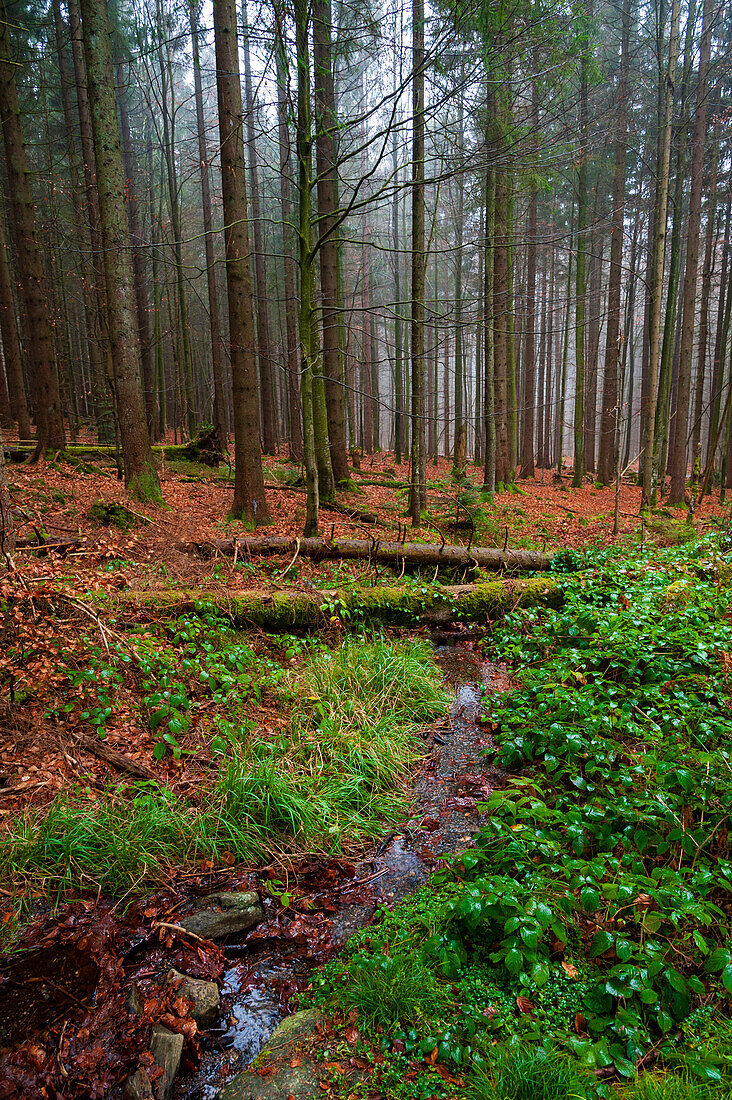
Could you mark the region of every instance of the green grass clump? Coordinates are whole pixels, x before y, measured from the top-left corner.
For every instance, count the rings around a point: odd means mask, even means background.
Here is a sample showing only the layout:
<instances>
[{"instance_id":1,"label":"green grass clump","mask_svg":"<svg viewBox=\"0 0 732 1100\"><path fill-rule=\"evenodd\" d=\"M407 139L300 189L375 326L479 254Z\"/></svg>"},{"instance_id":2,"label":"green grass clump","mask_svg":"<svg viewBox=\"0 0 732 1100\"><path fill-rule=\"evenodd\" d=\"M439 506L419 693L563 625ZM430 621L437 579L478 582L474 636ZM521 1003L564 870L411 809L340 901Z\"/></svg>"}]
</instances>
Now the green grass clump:
<instances>
[{"instance_id":1,"label":"green grass clump","mask_svg":"<svg viewBox=\"0 0 732 1100\"><path fill-rule=\"evenodd\" d=\"M349 981L344 997L345 1007L357 1009L362 1026L372 1031L382 1028L392 1030L402 1021L421 1023L434 1017L447 1003L446 992L437 981L434 975L420 960L405 955L389 956L378 954L355 956L350 966Z\"/></svg>"},{"instance_id":2,"label":"green grass clump","mask_svg":"<svg viewBox=\"0 0 732 1100\"><path fill-rule=\"evenodd\" d=\"M398 782L415 759L417 749L416 734L422 726L446 710L448 697L441 675L437 670L429 647L425 642L394 643L381 636L369 641L349 637L339 650L324 652L308 664L295 679L296 690L308 703L295 709L291 734L295 757L311 775L331 774L352 780L355 799Z\"/></svg>"},{"instance_id":3,"label":"green grass clump","mask_svg":"<svg viewBox=\"0 0 732 1100\"><path fill-rule=\"evenodd\" d=\"M540 1048L520 1047L502 1051L477 1075L468 1095L473 1100L585 1100L591 1095L586 1083L566 1059Z\"/></svg>"},{"instance_id":4,"label":"green grass clump","mask_svg":"<svg viewBox=\"0 0 732 1100\"><path fill-rule=\"evenodd\" d=\"M225 623L211 616L203 627L194 619L180 619L173 632L173 650L154 650L149 640L138 646L136 670L144 694L143 711L151 729L161 736L155 747L181 756L196 691L219 706L218 730L211 747L221 766L207 798L197 805L156 784L119 785L91 803L87 791L58 798L44 814L29 812L9 825L0 848L0 875L4 880L42 878L62 890L93 887L113 896L162 880L177 866L195 858L218 858L225 852L247 861L262 860L283 849L332 852L357 839L377 836L404 811L403 777L416 756L418 726L447 709L449 696L428 646L393 643L382 638L353 638L333 655L317 643L298 671L286 673L269 658L258 657ZM87 722L97 721L100 735L113 712L123 672L103 676L92 667L71 677L72 687L80 688ZM247 705L259 700L263 684L294 714L289 731L264 741L246 715Z\"/></svg>"}]
</instances>

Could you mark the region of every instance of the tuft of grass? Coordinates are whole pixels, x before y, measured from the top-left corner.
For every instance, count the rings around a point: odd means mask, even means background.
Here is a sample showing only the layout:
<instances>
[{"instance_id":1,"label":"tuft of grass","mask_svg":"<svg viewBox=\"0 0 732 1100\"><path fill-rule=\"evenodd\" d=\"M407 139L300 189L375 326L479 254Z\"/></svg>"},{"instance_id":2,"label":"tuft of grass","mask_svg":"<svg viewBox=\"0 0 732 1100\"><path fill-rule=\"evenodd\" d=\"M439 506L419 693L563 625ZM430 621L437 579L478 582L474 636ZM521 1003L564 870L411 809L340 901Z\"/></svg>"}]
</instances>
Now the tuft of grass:
<instances>
[{"instance_id":1,"label":"tuft of grass","mask_svg":"<svg viewBox=\"0 0 732 1100\"><path fill-rule=\"evenodd\" d=\"M437 982L433 973L410 955L389 956L379 954L371 956L358 955L352 961L348 973L349 984L342 997L345 1007L357 1009L362 1026L373 1033L378 1029L393 1030L400 1022L417 1023L431 1019L445 1007L447 1000L446 994Z\"/></svg>"},{"instance_id":2,"label":"tuft of grass","mask_svg":"<svg viewBox=\"0 0 732 1100\"><path fill-rule=\"evenodd\" d=\"M246 862L261 860L284 848L326 852L340 851L348 841L379 836L386 824L395 821L404 808L403 777L416 755L418 726L447 709L449 697L427 644L403 644L377 639L352 639L334 654L317 651L291 679L281 701L290 706L297 700L290 733L271 741L257 740L250 723L228 723L229 737L218 737L224 762L204 806L197 806L162 786L140 784L112 787L93 805L80 793L55 800L43 817L30 811L7 827L0 850L0 876L9 881L31 877L55 884L59 892L93 887L116 896L165 879L174 867L198 858L219 858L225 851ZM207 665L211 677L216 673L218 691L231 696L252 672L244 648L227 636L218 640L234 671L228 672L221 662ZM212 632L205 643L215 648ZM187 652L199 642L189 641Z\"/></svg>"},{"instance_id":3,"label":"tuft of grass","mask_svg":"<svg viewBox=\"0 0 732 1100\"><path fill-rule=\"evenodd\" d=\"M477 1075L470 1091L471 1100L585 1100L590 1094L585 1082L567 1060L542 1048L520 1046L504 1050Z\"/></svg>"},{"instance_id":4,"label":"tuft of grass","mask_svg":"<svg viewBox=\"0 0 732 1100\"><path fill-rule=\"evenodd\" d=\"M686 1074L661 1077L653 1074L644 1074L636 1083L629 1095L634 1100L728 1100L732 1095L732 1086L707 1083L694 1076Z\"/></svg>"},{"instance_id":5,"label":"tuft of grass","mask_svg":"<svg viewBox=\"0 0 732 1100\"><path fill-rule=\"evenodd\" d=\"M291 733L294 758L312 775L335 774L350 782L358 804L375 791L397 784L417 755L416 735L420 727L446 711L449 695L426 642L396 643L378 636L369 641L350 637L339 650L318 654L298 675L293 685L309 706L300 705L293 714Z\"/></svg>"}]
</instances>

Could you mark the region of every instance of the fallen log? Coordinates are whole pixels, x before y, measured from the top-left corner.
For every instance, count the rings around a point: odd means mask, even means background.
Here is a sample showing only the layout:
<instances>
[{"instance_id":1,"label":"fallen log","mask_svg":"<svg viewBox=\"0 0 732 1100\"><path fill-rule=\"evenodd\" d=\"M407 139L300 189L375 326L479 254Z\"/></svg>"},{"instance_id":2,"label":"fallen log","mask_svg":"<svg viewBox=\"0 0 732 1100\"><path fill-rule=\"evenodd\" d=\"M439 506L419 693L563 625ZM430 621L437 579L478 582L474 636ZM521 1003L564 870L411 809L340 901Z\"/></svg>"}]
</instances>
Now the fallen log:
<instances>
[{"instance_id":1,"label":"fallen log","mask_svg":"<svg viewBox=\"0 0 732 1100\"><path fill-rule=\"evenodd\" d=\"M193 544L195 549L202 554L220 553L245 559L268 554L295 554L317 561L338 559L365 560L398 568L407 565L437 566L447 568L479 568L494 571L546 571L551 561L551 555L534 551L415 543L402 543L391 541L306 538L298 539L282 536L259 536L224 539L213 539Z\"/></svg>"},{"instance_id":2,"label":"fallen log","mask_svg":"<svg viewBox=\"0 0 732 1100\"><path fill-rule=\"evenodd\" d=\"M157 777L150 769L134 760L130 757L113 749L102 740L80 733L74 733L74 740L80 747L106 761L119 769L144 780L155 781Z\"/></svg>"},{"instance_id":3,"label":"fallen log","mask_svg":"<svg viewBox=\"0 0 732 1100\"><path fill-rule=\"evenodd\" d=\"M258 591L214 591L199 589L115 593L115 613L119 620L125 606L146 612L156 619L194 613L208 614L212 606L238 627L256 626L272 632L288 631L294 628L318 629L334 621L357 624L375 622L392 625L411 626L418 623L435 624L459 621L484 622L500 618L517 607L560 606L563 599L561 587L554 577L537 576L529 579L504 579L452 586L408 584L314 591L279 591L265 595Z\"/></svg>"},{"instance_id":4,"label":"fallen log","mask_svg":"<svg viewBox=\"0 0 732 1100\"><path fill-rule=\"evenodd\" d=\"M40 543L35 537L26 537L18 538L16 542L16 551L33 551L42 556L50 553L65 554L89 545L84 537L52 536L44 538Z\"/></svg>"}]
</instances>

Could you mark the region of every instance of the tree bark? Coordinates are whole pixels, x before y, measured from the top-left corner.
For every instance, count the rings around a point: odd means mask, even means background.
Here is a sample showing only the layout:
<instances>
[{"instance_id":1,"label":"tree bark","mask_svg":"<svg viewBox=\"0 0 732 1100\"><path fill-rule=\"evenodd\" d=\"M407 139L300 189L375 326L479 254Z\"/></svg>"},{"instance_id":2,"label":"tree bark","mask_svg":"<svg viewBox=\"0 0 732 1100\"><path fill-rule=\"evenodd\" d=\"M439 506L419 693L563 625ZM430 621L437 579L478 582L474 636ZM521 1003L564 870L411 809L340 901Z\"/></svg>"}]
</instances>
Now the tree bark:
<instances>
[{"instance_id":1,"label":"tree bark","mask_svg":"<svg viewBox=\"0 0 732 1100\"><path fill-rule=\"evenodd\" d=\"M686 261L684 277L683 310L675 432L671 474L670 503L683 502L685 493L687 470L688 430L696 303L704 163L712 24L713 0L704 0L702 14L702 29L698 73L688 223Z\"/></svg>"},{"instance_id":2,"label":"tree bark","mask_svg":"<svg viewBox=\"0 0 732 1100\"><path fill-rule=\"evenodd\" d=\"M257 385L256 352L247 213L245 150L242 129L242 106L238 51L235 0L215 0L213 5L225 242L225 248L231 354L235 445L235 484L232 514L255 526L271 522L264 487L260 448L260 433Z\"/></svg>"},{"instance_id":3,"label":"tree bark","mask_svg":"<svg viewBox=\"0 0 732 1100\"><path fill-rule=\"evenodd\" d=\"M270 332L266 264L263 240L259 181L255 129L255 112L251 73L249 35L246 0L241 1L241 15L245 97L246 141L249 172L256 295L257 341L259 363L260 391L262 413L262 447L265 454L275 454L277 447L277 435L274 410L273 367Z\"/></svg>"},{"instance_id":4,"label":"tree bark","mask_svg":"<svg viewBox=\"0 0 732 1100\"><path fill-rule=\"evenodd\" d=\"M533 551L432 544L364 540L305 538L297 539L286 536L264 536L206 540L194 545L205 553L235 554L246 561L249 557L271 554L294 554L317 561L332 560L366 560L399 568L406 565L440 566L447 568L478 568L496 571L506 570L543 571L549 567L553 555Z\"/></svg>"},{"instance_id":5,"label":"tree bark","mask_svg":"<svg viewBox=\"0 0 732 1100\"><path fill-rule=\"evenodd\" d=\"M343 336L340 267L340 247L336 216L339 204L337 116L332 53L332 13L330 0L315 0L313 7L313 25L315 132L318 212L317 246L319 253L322 310L323 362L328 430L333 477L336 485L347 483L350 477L346 447L344 386L343 381Z\"/></svg>"},{"instance_id":6,"label":"tree bark","mask_svg":"<svg viewBox=\"0 0 732 1100\"><path fill-rule=\"evenodd\" d=\"M412 467L409 512L414 526L420 526L422 512L426 509L425 365L424 337L426 256L425 251L425 132L424 99L425 89L424 68L425 58L424 29L425 23L424 0L412 0L412 108L413 112L411 196L412 200L411 283L411 343L412 389L411 411L412 431L411 462Z\"/></svg>"},{"instance_id":7,"label":"tree bark","mask_svg":"<svg viewBox=\"0 0 732 1100\"><path fill-rule=\"evenodd\" d=\"M200 58L198 17L200 0L190 0L190 19L195 95L203 228L205 249L213 382L214 386L213 417L217 438L222 449L226 448L228 441L228 421L226 405L225 378L227 365L224 360L216 273L211 201L209 160L206 136Z\"/></svg>"},{"instance_id":8,"label":"tree bark","mask_svg":"<svg viewBox=\"0 0 732 1100\"><path fill-rule=\"evenodd\" d=\"M124 177L110 43L110 28L106 0L81 0L83 38L89 86L105 276L114 378L114 398L123 456L125 483L130 493L141 501L162 502L162 495L151 450L141 383L141 358L136 313L130 237L125 204Z\"/></svg>"},{"instance_id":9,"label":"tree bark","mask_svg":"<svg viewBox=\"0 0 732 1100\"><path fill-rule=\"evenodd\" d=\"M671 140L671 120L677 51L680 0L672 0L667 67L664 74L662 67L660 37L663 33L663 22L658 18L659 34L659 113L656 192L653 216L652 248L648 270L649 301L648 320L648 365L646 386L641 476L642 488L642 507L649 505L653 491L653 466L655 435L655 414L658 392L660 339L667 218Z\"/></svg>"},{"instance_id":10,"label":"tree bark","mask_svg":"<svg viewBox=\"0 0 732 1100\"><path fill-rule=\"evenodd\" d=\"M16 317L10 255L8 249L4 219L0 213L0 331L9 397L11 415L18 425L19 440L30 441L31 430L22 365L22 355Z\"/></svg>"},{"instance_id":11,"label":"tree bark","mask_svg":"<svg viewBox=\"0 0 732 1100\"><path fill-rule=\"evenodd\" d=\"M10 206L15 230L18 273L20 278L23 320L26 335L25 348L34 381L34 405L38 436L37 455L46 447L63 447L64 429L57 371L54 353L51 320L42 255L37 238L35 202L32 194L30 170L25 149L15 78L16 63L10 36L10 28L22 20L20 5L0 3L0 120L2 124Z\"/></svg>"},{"instance_id":12,"label":"tree bark","mask_svg":"<svg viewBox=\"0 0 732 1100\"><path fill-rule=\"evenodd\" d=\"M300 462L303 457L303 440L297 335L296 263L293 253L292 237L293 233L293 213L291 195L291 151L287 89L287 62L282 23L283 13L281 4L275 4L276 30L276 54L278 109L278 130L280 177L280 197L282 229L285 302L284 306L289 405L289 459Z\"/></svg>"},{"instance_id":13,"label":"tree bark","mask_svg":"<svg viewBox=\"0 0 732 1100\"><path fill-rule=\"evenodd\" d=\"M615 434L617 417L616 407L623 394L618 394L618 380L620 348L620 325L625 185L627 150L627 114L629 90L628 82L631 15L631 0L624 0L622 12L622 26L615 140L615 158L613 180L610 262L606 342L601 423L601 434L597 478L602 485L609 485L615 476L614 466L616 450Z\"/></svg>"},{"instance_id":14,"label":"tree bark","mask_svg":"<svg viewBox=\"0 0 732 1100\"><path fill-rule=\"evenodd\" d=\"M536 253L538 194L537 185L532 182L529 198L527 233L527 275L526 298L525 369L523 423L523 440L520 478L533 478L535 474L535 460L534 439L536 398L535 394L536 384ZM535 77L532 83L531 125L535 143L538 124L538 83Z\"/></svg>"}]
</instances>

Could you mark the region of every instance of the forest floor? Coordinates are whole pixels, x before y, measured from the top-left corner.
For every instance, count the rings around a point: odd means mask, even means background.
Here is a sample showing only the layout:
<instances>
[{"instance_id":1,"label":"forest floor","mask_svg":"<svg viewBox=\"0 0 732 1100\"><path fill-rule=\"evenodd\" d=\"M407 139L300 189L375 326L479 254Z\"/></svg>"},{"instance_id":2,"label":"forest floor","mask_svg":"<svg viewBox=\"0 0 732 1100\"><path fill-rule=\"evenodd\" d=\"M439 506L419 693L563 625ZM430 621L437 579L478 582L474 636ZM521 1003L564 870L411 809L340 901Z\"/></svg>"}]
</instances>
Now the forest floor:
<instances>
[{"instance_id":1,"label":"forest floor","mask_svg":"<svg viewBox=\"0 0 732 1100\"><path fill-rule=\"evenodd\" d=\"M291 554L246 561L199 555L194 544L246 532L225 515L233 492L229 473L178 460L163 463L164 509L130 504L111 467L57 461L9 467L12 500L26 537L74 536L82 541L64 556L19 549L15 569L0 577L2 647L0 664L0 933L11 948L31 921L27 945L73 944L85 935L119 999L120 945L166 938L152 927L200 890L256 887L255 868L269 867L268 897L287 912L288 871L318 857L310 888L319 898L357 878L358 857L404 819L430 731L439 731L449 700L419 624L350 639L335 592L394 582L394 571L367 563L292 561ZM409 540L575 552L578 561L618 545L619 563L660 554L658 586L691 567L663 564L663 547L690 546L720 530L728 514L715 495L706 500L690 526L685 509L660 508L640 518L640 489L628 481L619 488L619 536L612 536L615 493L587 481L579 490L547 470L486 502L480 499L481 470L469 466L466 481L455 485L448 462L429 467L429 524L406 533ZM109 1095L109 1061L134 1065L142 1032L138 1024L88 1043L63 1048L66 1056L88 1058L87 1072L69 1082L60 1055L30 1047L0 1083L0 1096L32 1096L27 1082L46 1076L59 1096ZM234 630L226 614L227 594L243 589L263 594L323 592L323 627L314 635ZM362 459L358 492L338 494L343 507L374 513L382 540L403 534L408 468L383 455ZM265 478L274 523L267 533L300 535L305 503L296 468L282 460L266 459ZM404 1097L461 1095L460 1060L444 1042L424 1050L430 1081L403 1092ZM173 944L182 956L172 963L202 977L220 977L223 957ZM150 606L156 594L196 591L198 604L172 618ZM323 511L323 534L361 538L374 526ZM99 501L133 508L127 529L95 523L93 507ZM347 1085L354 1096L403 1096L377 1074L378 1082ZM639 1040L629 1053L589 1052L605 1070L649 1049ZM146 1021L175 1018L170 999L154 996ZM122 932L113 917L118 905L139 897ZM376 1027L360 1056L381 1064ZM503 662L522 658L498 631ZM403 1070L413 1082L424 1075L407 1054ZM305 902L292 926L308 937ZM354 1028L344 1007L338 1042ZM407 911L409 936L425 915ZM53 905L63 899L73 903L58 920ZM405 578L416 586L436 580L430 576ZM186 1048L191 1065L199 1055L193 1041ZM409 1032L395 1050L411 1052ZM331 1024L315 1043L323 1050ZM347 1093L325 1082L333 1097ZM335 850L347 862L328 862Z\"/></svg>"},{"instance_id":2,"label":"forest floor","mask_svg":"<svg viewBox=\"0 0 732 1100\"><path fill-rule=\"evenodd\" d=\"M89 644L105 640L78 630L86 612L72 601L81 597L114 602L117 597L201 589L215 602L232 590L306 592L372 585L395 575L388 569L366 563L300 561L290 569L291 554L237 562L221 555L212 560L194 552L194 544L245 532L242 523L226 518L233 489L226 466L214 472L194 462L164 462L162 480L166 509L135 504L132 528L99 525L89 514L95 503L131 505L110 466L97 469L90 463L42 462L35 466L12 465L9 470L12 500L21 517L20 536L79 536L84 544L67 556L40 556L28 550L16 554L17 571L4 580L3 597L33 590L35 625L25 616L17 625L28 638L33 654L24 672L6 657L2 664L11 704L0 746L0 780L6 793L0 802L0 820L30 805L42 806L79 779L80 770L98 784L110 774L109 764L87 752L69 753L59 746L59 719L52 706L60 685L56 659L59 652L73 653L77 666L84 665ZM428 469L430 525L418 530L408 527L409 540L435 542L442 535L451 543L558 551L613 543L615 491L586 481L582 488L570 488L571 473L556 481L555 471L537 471L537 477L496 495L491 505L471 495L466 506L474 518L475 530L453 526L456 518L465 520L466 508L457 508L456 499L466 500L465 486L455 489L447 459ZM360 491L338 495L342 505L373 513L379 518L378 538L397 538L405 523L406 490L368 481L406 481L409 467L384 454L365 458L355 475ZM157 762L152 754L159 739L132 718L139 702L132 694L105 727L106 741L175 787L188 787L200 781L200 758ZM663 546L689 537L685 509L660 508L644 521L639 517L640 491L636 484L622 483L619 501L619 541L639 542L644 538ZM267 491L273 522L267 534L300 535L305 512L303 490L285 485ZM373 529L339 514L323 511L321 529L331 537L362 537ZM270 458L265 460L265 480L269 486L298 476L295 466ZM711 496L696 514L697 531L713 525L725 509ZM256 723L271 731L280 719L265 698L256 704ZM62 592L66 604L61 615L56 605L43 611L43 595ZM467 479L480 486L481 468L468 466Z\"/></svg>"}]
</instances>

